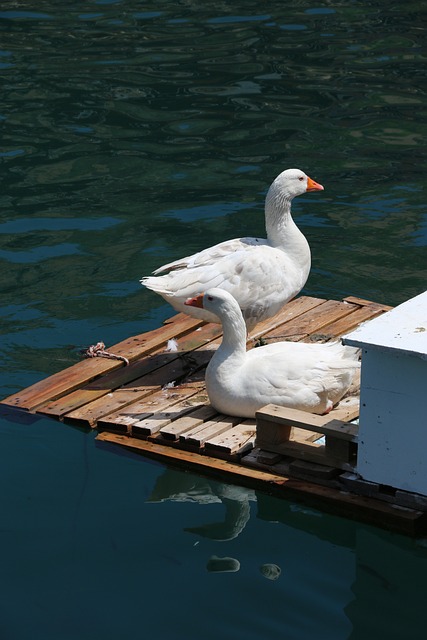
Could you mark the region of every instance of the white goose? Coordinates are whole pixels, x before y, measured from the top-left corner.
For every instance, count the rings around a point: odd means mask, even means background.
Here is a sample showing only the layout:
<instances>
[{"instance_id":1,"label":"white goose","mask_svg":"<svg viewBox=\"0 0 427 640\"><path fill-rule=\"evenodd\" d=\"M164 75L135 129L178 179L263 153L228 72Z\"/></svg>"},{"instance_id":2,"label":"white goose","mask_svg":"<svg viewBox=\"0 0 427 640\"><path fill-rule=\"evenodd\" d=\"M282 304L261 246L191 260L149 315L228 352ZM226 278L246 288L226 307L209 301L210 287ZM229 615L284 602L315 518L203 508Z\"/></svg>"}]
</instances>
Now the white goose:
<instances>
[{"instance_id":1,"label":"white goose","mask_svg":"<svg viewBox=\"0 0 427 640\"><path fill-rule=\"evenodd\" d=\"M327 413L347 392L360 365L356 348L344 346L339 342L325 343L278 342L246 351L246 327L238 304L231 294L221 289L215 288L185 302L189 306L205 309L217 315L221 320L223 331L222 342L209 363L206 372L206 388L212 407L228 415L253 418L257 410L270 403L320 414Z\"/></svg>"},{"instance_id":2,"label":"white goose","mask_svg":"<svg viewBox=\"0 0 427 640\"><path fill-rule=\"evenodd\" d=\"M220 322L216 316L205 309L185 307L185 300L216 286L230 292L238 302L249 332L259 322L276 314L286 302L298 294L305 284L309 274L311 263L310 248L305 237L293 221L291 214L291 203L294 197L310 191L320 191L325 188L297 169L288 169L280 174L270 186L265 203L265 216L267 239L247 237L225 241L195 254L164 265L154 272L155 276L145 277L140 281L143 285L159 294L177 310L210 322ZM167 274L155 278L157 274L170 270Z\"/></svg>"}]
</instances>

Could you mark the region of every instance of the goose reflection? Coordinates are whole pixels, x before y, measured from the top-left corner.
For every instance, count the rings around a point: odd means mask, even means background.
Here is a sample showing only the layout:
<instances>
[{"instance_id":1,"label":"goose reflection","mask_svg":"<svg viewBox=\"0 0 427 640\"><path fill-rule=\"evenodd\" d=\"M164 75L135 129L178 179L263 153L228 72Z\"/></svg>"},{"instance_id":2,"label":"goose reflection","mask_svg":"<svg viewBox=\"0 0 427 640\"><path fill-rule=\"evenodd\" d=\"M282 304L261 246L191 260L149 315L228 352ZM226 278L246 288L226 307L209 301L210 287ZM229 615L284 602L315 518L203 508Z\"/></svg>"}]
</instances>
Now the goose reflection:
<instances>
[{"instance_id":1,"label":"goose reflection","mask_svg":"<svg viewBox=\"0 0 427 640\"><path fill-rule=\"evenodd\" d=\"M202 504L222 503L226 507L223 521L191 527L186 527L184 530L202 537L217 541L226 541L235 539L242 532L250 518L250 501L256 501L256 495L253 490L198 477L169 469L166 469L157 480L148 502L161 502L169 500Z\"/></svg>"}]
</instances>

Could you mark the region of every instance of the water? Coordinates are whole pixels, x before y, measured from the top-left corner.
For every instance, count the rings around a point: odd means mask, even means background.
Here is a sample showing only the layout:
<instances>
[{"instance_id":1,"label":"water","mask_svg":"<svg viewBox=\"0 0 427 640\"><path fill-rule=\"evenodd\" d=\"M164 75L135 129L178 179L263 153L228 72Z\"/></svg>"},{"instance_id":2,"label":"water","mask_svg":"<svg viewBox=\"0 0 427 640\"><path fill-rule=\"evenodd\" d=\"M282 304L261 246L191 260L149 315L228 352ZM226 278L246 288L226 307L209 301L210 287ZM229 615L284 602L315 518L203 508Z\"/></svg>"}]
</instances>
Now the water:
<instances>
[{"instance_id":1,"label":"water","mask_svg":"<svg viewBox=\"0 0 427 640\"><path fill-rule=\"evenodd\" d=\"M414 2L265 2L149 2L101 0L84 3L40 1L36 5L12 0L1 5L0 197L1 327L0 393L2 398L79 360L78 349L101 340L108 345L157 326L173 312L160 298L140 287L139 278L166 262L232 236L264 234L263 201L268 185L281 170L295 165L326 186L324 192L296 199L293 214L313 247L313 269L303 293L338 299L351 294L394 305L425 290L427 258L427 214L424 189L426 166L425 35L421 5ZM316 639L424 638L427 553L424 541L415 541L308 508L170 469L96 442L93 434L42 418L27 425L1 418L1 633L4 640L70 640L130 638L240 638L262 640L271 635L297 640ZM282 568L278 580L267 580L259 568L272 562ZM225 565L212 557L233 558L234 572L213 571Z\"/></svg>"}]
</instances>

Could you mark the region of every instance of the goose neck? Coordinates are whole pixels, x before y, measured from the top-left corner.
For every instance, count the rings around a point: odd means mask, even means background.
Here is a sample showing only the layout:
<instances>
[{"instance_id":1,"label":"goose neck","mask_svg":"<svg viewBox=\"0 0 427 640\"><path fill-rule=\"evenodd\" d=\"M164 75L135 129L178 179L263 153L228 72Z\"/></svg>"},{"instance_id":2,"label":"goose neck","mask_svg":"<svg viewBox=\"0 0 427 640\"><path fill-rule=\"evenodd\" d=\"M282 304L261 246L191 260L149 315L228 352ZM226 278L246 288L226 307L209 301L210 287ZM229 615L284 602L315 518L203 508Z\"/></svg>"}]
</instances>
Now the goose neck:
<instances>
[{"instance_id":1,"label":"goose neck","mask_svg":"<svg viewBox=\"0 0 427 640\"><path fill-rule=\"evenodd\" d=\"M291 205L292 199L281 193L268 193L265 205L265 214L267 238L272 246L280 247L285 243L288 236L296 226L291 215Z\"/></svg>"},{"instance_id":2,"label":"goose neck","mask_svg":"<svg viewBox=\"0 0 427 640\"><path fill-rule=\"evenodd\" d=\"M292 198L285 194L276 192L272 194L267 194L265 209L266 229L268 241L271 246L282 250L290 257L299 262L301 259L306 260L306 255L309 251L307 240L294 221L291 214L291 206Z\"/></svg>"},{"instance_id":3,"label":"goose neck","mask_svg":"<svg viewBox=\"0 0 427 640\"><path fill-rule=\"evenodd\" d=\"M240 309L230 309L226 316L222 318L223 339L219 349L218 350L222 356L227 355L234 355L238 357L245 354L246 350L246 339L247 335L246 326L240 311Z\"/></svg>"}]
</instances>

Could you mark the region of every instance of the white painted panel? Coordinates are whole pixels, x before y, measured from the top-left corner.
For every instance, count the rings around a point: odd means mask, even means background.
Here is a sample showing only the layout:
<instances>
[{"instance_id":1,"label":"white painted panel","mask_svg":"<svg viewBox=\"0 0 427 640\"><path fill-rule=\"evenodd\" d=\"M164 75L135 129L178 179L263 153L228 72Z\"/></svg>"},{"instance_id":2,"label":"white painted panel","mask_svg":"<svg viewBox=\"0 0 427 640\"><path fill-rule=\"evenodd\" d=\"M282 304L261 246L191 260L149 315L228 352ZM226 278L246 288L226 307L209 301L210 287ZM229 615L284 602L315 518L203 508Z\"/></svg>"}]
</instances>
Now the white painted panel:
<instances>
[{"instance_id":1,"label":"white painted panel","mask_svg":"<svg viewBox=\"0 0 427 640\"><path fill-rule=\"evenodd\" d=\"M364 479L427 495L427 361L403 352L372 349L368 348L363 350L362 361L361 404L357 471Z\"/></svg>"},{"instance_id":2,"label":"white painted panel","mask_svg":"<svg viewBox=\"0 0 427 640\"><path fill-rule=\"evenodd\" d=\"M368 346L376 348L385 348L417 354L422 358L427 359L427 291L426 291L382 315L361 325L354 331L344 337L343 343L359 347Z\"/></svg>"}]
</instances>

